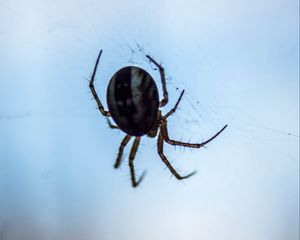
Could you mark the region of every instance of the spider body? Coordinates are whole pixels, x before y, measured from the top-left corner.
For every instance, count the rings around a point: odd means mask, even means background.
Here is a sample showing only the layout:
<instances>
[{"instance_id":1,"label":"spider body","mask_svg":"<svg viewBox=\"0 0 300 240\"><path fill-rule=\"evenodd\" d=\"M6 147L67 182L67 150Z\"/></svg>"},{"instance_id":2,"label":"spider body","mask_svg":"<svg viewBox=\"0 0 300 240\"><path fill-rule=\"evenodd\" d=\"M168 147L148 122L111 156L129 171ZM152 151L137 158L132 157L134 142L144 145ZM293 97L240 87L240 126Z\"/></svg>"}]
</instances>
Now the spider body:
<instances>
[{"instance_id":1,"label":"spider body","mask_svg":"<svg viewBox=\"0 0 300 240\"><path fill-rule=\"evenodd\" d=\"M136 188L143 178L144 174L137 180L135 174L133 162L142 136L155 137L158 133L157 146L157 152L161 159L173 175L179 180L185 179L195 174L195 172L182 176L174 169L164 154L163 148L165 142L174 146L180 146L192 148L200 148L216 138L227 126L226 125L219 131L209 139L201 143L189 143L173 140L169 138L167 123L167 118L174 114L180 101L184 93L184 89L181 93L175 105L170 111L163 115L159 108L164 107L168 102L168 94L166 86L164 68L148 55L146 55L149 61L155 65L159 71L162 83L163 99L159 101L159 97L157 87L153 79L149 73L140 68L132 66L125 67L116 72L110 80L107 90L107 100L109 111L105 110L97 94L94 86L94 82L98 65L102 53L101 49L97 58L91 78L89 82L89 86L92 94L98 106L99 110L103 116L107 117L109 126L114 129L121 129L126 135L121 142L116 160L114 166L116 169L120 166L124 149L132 137L134 137L134 141L129 156L129 163L132 186ZM109 117L113 118L117 126L110 124Z\"/></svg>"},{"instance_id":2,"label":"spider body","mask_svg":"<svg viewBox=\"0 0 300 240\"><path fill-rule=\"evenodd\" d=\"M113 119L119 128L126 133L132 136L141 136L147 134L152 128L157 119L159 104L159 99L157 87L153 79L149 73L139 67L129 66L121 69L114 74L109 83L107 90L107 102L109 111Z\"/></svg>"}]
</instances>

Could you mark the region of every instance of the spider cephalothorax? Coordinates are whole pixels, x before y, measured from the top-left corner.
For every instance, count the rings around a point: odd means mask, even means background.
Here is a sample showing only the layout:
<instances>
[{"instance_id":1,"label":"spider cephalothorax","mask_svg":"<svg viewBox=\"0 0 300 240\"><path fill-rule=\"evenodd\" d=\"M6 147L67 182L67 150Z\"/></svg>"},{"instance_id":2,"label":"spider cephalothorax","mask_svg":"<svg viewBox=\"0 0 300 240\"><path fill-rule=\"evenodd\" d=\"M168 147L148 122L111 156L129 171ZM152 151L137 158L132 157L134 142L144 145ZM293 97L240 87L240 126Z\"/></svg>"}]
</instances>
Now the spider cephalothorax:
<instances>
[{"instance_id":1,"label":"spider cephalothorax","mask_svg":"<svg viewBox=\"0 0 300 240\"><path fill-rule=\"evenodd\" d=\"M175 177L180 180L191 176L196 173L194 172L184 176L180 176L168 161L163 152L163 145L164 141L172 145L176 145L193 148L199 148L211 141L221 133L227 126L226 125L210 139L201 143L188 143L172 140L168 137L167 122L167 118L175 112L185 90L183 90L173 109L170 110L167 114L163 115L159 109L168 103L168 93L166 87L164 71L163 67L148 55L146 56L159 70L161 78L163 91L163 99L159 102L159 95L155 82L149 73L142 69L134 66L127 66L117 71L110 80L107 90L107 100L109 111L104 110L103 106L97 95L94 86L94 81L98 65L102 53L102 49L98 56L90 82L89 86L100 111L107 119L110 127L122 130L126 135L121 143L116 161L114 165L116 169L120 165L124 147L134 135L135 139L129 157L129 162L132 185L134 187L138 186L144 175L143 173L137 182L135 175L133 162L142 136L146 135L150 137L154 137L158 134L157 150L159 155L168 168ZM112 117L117 126L111 124L108 117Z\"/></svg>"}]
</instances>

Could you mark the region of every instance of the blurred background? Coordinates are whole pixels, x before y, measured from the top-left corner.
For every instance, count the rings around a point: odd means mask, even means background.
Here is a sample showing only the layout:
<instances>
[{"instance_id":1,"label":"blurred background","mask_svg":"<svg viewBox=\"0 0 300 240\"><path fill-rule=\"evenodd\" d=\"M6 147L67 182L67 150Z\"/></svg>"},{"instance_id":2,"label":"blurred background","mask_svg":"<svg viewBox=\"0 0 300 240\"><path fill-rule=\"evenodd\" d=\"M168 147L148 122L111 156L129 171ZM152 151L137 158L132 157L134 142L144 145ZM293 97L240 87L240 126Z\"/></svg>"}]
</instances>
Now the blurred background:
<instances>
[{"instance_id":1,"label":"blurred background","mask_svg":"<svg viewBox=\"0 0 300 240\"><path fill-rule=\"evenodd\" d=\"M140 240L185 239L194 240L239 239L248 240L299 240L299 0L245 1L239 0L133 1L59 0L0 0L0 240L58 240L63 239L112 240L119 239ZM146 178L137 189L132 189L127 159L131 144L125 149L123 165L116 171L113 166L124 133L109 129L105 119L98 111L88 88L88 81L100 49L103 49L95 84L99 96L106 107L106 88L111 77L118 69L127 65L139 66L147 70L155 79L161 94L160 76L144 56L148 53L165 67L170 101L163 110L164 114L173 107L182 89L186 91L178 110L169 120L169 134L174 139L196 142L208 139L226 124L230 125L219 137L202 149L192 150L165 145L165 154L182 175L197 169L197 175L180 182L173 178L157 154L156 139L143 138L135 161L137 177L147 169Z\"/></svg>"}]
</instances>

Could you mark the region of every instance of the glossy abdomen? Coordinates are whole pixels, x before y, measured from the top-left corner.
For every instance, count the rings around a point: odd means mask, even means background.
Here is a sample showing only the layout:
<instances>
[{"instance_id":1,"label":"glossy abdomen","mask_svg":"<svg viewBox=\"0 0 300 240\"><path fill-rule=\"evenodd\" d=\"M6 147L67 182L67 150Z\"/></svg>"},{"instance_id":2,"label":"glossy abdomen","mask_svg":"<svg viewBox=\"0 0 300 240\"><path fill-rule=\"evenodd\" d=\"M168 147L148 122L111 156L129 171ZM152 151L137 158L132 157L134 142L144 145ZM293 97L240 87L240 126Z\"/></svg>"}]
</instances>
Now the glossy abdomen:
<instances>
[{"instance_id":1,"label":"glossy abdomen","mask_svg":"<svg viewBox=\"0 0 300 240\"><path fill-rule=\"evenodd\" d=\"M159 103L159 99L157 87L153 79L149 73L142 69L134 66L128 66L130 67L125 67L116 72L111 79L107 89L107 104L112 117L120 129L126 133L133 136L141 136L149 132L157 118Z\"/></svg>"}]
</instances>

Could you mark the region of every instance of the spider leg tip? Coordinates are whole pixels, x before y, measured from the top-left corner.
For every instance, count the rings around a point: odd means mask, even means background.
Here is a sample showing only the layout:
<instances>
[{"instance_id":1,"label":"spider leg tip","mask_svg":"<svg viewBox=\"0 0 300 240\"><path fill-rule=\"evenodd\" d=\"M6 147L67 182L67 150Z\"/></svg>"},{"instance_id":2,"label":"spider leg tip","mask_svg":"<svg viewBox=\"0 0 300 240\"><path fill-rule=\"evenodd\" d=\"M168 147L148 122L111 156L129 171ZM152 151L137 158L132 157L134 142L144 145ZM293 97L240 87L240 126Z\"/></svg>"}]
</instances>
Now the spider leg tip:
<instances>
[{"instance_id":1,"label":"spider leg tip","mask_svg":"<svg viewBox=\"0 0 300 240\"><path fill-rule=\"evenodd\" d=\"M188 178L196 174L198 172L196 170L183 177L181 178L184 179Z\"/></svg>"},{"instance_id":2,"label":"spider leg tip","mask_svg":"<svg viewBox=\"0 0 300 240\"><path fill-rule=\"evenodd\" d=\"M227 128L228 126L228 124L226 124L221 130L221 132Z\"/></svg>"}]
</instances>

